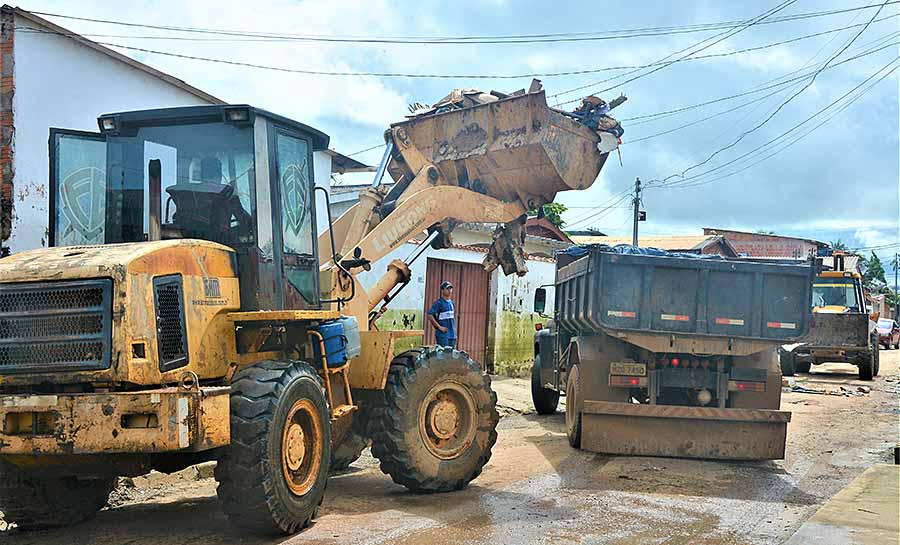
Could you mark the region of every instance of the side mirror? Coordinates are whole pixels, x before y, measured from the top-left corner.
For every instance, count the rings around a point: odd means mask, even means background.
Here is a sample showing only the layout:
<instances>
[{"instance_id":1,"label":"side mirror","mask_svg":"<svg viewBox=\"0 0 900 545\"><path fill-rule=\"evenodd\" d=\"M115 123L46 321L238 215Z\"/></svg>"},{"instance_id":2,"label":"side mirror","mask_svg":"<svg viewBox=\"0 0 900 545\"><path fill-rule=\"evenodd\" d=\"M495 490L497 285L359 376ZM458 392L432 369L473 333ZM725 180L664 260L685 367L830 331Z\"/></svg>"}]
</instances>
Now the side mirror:
<instances>
[{"instance_id":1,"label":"side mirror","mask_svg":"<svg viewBox=\"0 0 900 545\"><path fill-rule=\"evenodd\" d=\"M546 289L541 287L535 289L533 304L534 312L538 314L544 314L545 309L546 305Z\"/></svg>"}]
</instances>

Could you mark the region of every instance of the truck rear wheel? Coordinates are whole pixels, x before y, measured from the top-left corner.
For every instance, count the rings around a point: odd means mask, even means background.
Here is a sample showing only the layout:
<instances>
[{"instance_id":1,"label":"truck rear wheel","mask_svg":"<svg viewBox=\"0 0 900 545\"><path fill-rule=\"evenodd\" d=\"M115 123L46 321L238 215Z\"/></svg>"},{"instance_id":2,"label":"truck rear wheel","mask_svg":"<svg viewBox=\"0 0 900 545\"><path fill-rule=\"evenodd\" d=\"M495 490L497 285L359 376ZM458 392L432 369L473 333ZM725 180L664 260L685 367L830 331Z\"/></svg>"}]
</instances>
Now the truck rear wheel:
<instances>
[{"instance_id":1,"label":"truck rear wheel","mask_svg":"<svg viewBox=\"0 0 900 545\"><path fill-rule=\"evenodd\" d=\"M262 361L237 372L232 383L231 400L231 443L225 450L215 470L218 487L217 492L229 521L241 529L261 534L294 533L306 527L315 516L324 496L331 454L330 413L320 380L314 369L304 362Z\"/></svg>"},{"instance_id":2,"label":"truck rear wheel","mask_svg":"<svg viewBox=\"0 0 900 545\"><path fill-rule=\"evenodd\" d=\"M794 376L797 370L797 367L795 357L793 353L779 347L778 351L780 367L783 376Z\"/></svg>"},{"instance_id":3,"label":"truck rear wheel","mask_svg":"<svg viewBox=\"0 0 900 545\"><path fill-rule=\"evenodd\" d=\"M566 405L565 420L567 437L570 445L575 448L580 448L582 427L580 380L580 376L579 365L572 365L567 375L566 396Z\"/></svg>"},{"instance_id":4,"label":"truck rear wheel","mask_svg":"<svg viewBox=\"0 0 900 545\"><path fill-rule=\"evenodd\" d=\"M541 415L547 415L555 413L557 409L560 395L558 391L545 388L541 376L541 363L539 355L535 355L532 371L531 382L531 393L534 406L537 413Z\"/></svg>"},{"instance_id":5,"label":"truck rear wheel","mask_svg":"<svg viewBox=\"0 0 900 545\"><path fill-rule=\"evenodd\" d=\"M0 508L6 522L16 524L19 529L30 530L68 526L93 518L107 503L109 495L116 482L115 478L82 480L74 477L56 478L35 478L14 465L0 461Z\"/></svg>"},{"instance_id":6,"label":"truck rear wheel","mask_svg":"<svg viewBox=\"0 0 900 545\"><path fill-rule=\"evenodd\" d=\"M497 437L496 428L499 418L496 408L496 395L491 388L489 377L482 373L478 365L463 352L447 347L428 347L408 351L393 359L384 393L384 401L373 421L373 455L380 460L382 470L396 482L414 491L441 492L461 489L478 476L489 459Z\"/></svg>"}]
</instances>

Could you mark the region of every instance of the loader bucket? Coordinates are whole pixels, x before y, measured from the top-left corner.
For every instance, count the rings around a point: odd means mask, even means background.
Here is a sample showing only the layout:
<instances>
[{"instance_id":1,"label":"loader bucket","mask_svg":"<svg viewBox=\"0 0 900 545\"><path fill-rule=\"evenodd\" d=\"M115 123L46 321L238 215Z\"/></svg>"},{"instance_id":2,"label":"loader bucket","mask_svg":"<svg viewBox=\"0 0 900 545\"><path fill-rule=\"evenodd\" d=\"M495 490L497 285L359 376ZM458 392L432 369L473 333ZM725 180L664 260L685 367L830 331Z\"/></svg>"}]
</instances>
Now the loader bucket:
<instances>
[{"instance_id":1,"label":"loader bucket","mask_svg":"<svg viewBox=\"0 0 900 545\"><path fill-rule=\"evenodd\" d=\"M811 346L818 347L859 347L866 348L869 343L869 324L870 320L867 314L854 313L842 314L833 314L813 312L808 337L802 340Z\"/></svg>"},{"instance_id":2,"label":"loader bucket","mask_svg":"<svg viewBox=\"0 0 900 545\"><path fill-rule=\"evenodd\" d=\"M395 181L410 180L426 165L434 164L449 182L507 202L520 201L527 210L552 201L558 191L585 189L593 184L609 154L598 151L599 137L593 130L548 107L543 90L510 97L486 104L414 118L392 125L391 130L395 145L402 161L394 157L388 170Z\"/></svg>"},{"instance_id":3,"label":"loader bucket","mask_svg":"<svg viewBox=\"0 0 900 545\"><path fill-rule=\"evenodd\" d=\"M607 454L713 459L748 460L784 459L787 427L792 413L773 410L650 405L594 401L585 401L582 416L582 449Z\"/></svg>"}]
</instances>

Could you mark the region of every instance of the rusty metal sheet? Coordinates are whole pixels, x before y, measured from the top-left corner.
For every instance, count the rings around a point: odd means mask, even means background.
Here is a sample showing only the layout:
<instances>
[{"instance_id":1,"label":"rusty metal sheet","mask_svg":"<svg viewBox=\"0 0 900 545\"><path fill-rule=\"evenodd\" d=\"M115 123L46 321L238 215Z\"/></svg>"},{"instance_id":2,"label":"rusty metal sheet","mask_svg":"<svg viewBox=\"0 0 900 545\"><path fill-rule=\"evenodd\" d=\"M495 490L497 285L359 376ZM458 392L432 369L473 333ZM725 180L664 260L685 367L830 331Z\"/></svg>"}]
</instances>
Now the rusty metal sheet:
<instances>
[{"instance_id":1,"label":"rusty metal sheet","mask_svg":"<svg viewBox=\"0 0 900 545\"><path fill-rule=\"evenodd\" d=\"M139 392L41 395L0 395L0 454L76 454L169 452L177 450L198 451L227 445L230 439L229 400L230 387L214 387L188 390L174 387ZM46 426L27 430L13 429L15 421L30 420L29 415L35 420L46 421ZM146 427L126 426L127 420L147 418Z\"/></svg>"},{"instance_id":2,"label":"rusty metal sheet","mask_svg":"<svg viewBox=\"0 0 900 545\"><path fill-rule=\"evenodd\" d=\"M455 289L454 298L458 342L457 348L466 352L474 360L483 365L486 351L489 307L489 291L490 275L478 263L467 263L437 259L429 256L426 269L425 293L423 315L427 313L434 301L440 297L440 284L445 280L451 281ZM426 318L424 344L435 344L435 329Z\"/></svg>"}]
</instances>

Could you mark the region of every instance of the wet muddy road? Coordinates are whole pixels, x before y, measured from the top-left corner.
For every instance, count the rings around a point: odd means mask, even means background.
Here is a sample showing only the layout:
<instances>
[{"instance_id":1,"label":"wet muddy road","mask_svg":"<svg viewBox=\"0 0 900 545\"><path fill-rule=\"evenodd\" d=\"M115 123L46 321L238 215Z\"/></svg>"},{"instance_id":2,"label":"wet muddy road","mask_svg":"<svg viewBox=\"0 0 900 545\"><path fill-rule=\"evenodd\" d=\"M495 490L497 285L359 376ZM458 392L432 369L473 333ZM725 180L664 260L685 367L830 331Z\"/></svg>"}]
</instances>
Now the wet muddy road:
<instances>
[{"instance_id":1,"label":"wet muddy road","mask_svg":"<svg viewBox=\"0 0 900 545\"><path fill-rule=\"evenodd\" d=\"M68 530L34 533L2 532L0 542L42 545L99 544L202 545L232 543L263 544L382 544L580 543L627 544L771 544L783 542L828 499L871 464L890 461L890 448L897 444L900 415L900 350L882 351L882 375L867 384L856 380L855 367L833 364L814 368L814 373L798 379L804 386L838 392L841 385L855 393L858 385L871 386L872 392L855 396L785 393L782 408L794 412L788 433L787 460L775 462L733 463L655 458L609 457L572 450L565 440L562 414L546 417L517 413L529 407L526 381L500 380L496 386L507 415L501 420L499 441L484 473L465 492L437 495L413 495L379 472L376 461L366 454L348 473L331 478L322 511L314 526L295 537L265 540L233 533L220 511L212 479L158 478L136 480L138 487L127 491L119 506L102 511L95 520Z\"/></svg>"}]
</instances>

